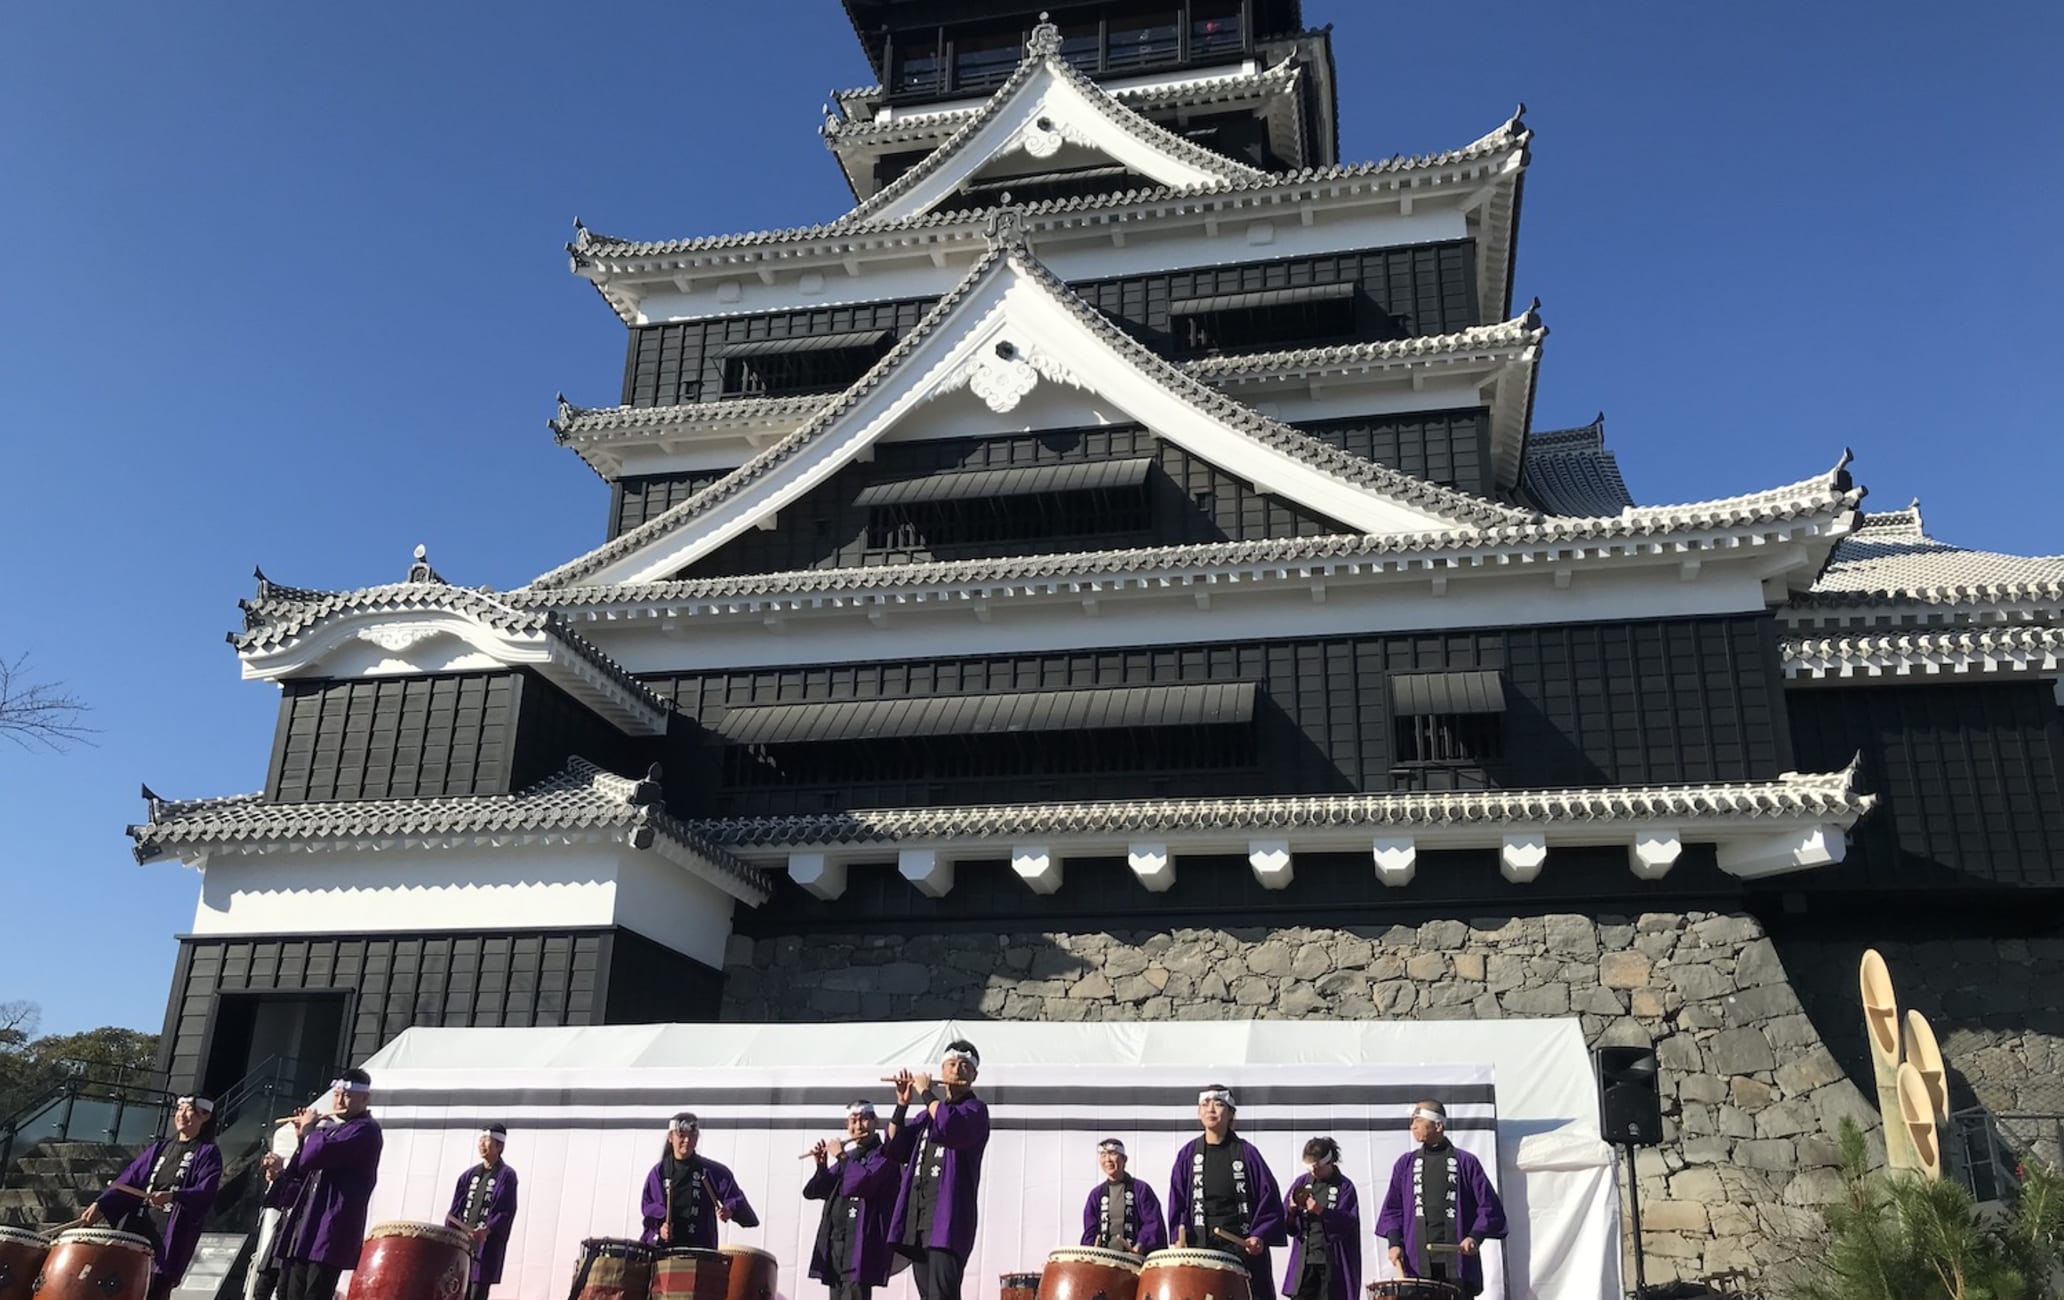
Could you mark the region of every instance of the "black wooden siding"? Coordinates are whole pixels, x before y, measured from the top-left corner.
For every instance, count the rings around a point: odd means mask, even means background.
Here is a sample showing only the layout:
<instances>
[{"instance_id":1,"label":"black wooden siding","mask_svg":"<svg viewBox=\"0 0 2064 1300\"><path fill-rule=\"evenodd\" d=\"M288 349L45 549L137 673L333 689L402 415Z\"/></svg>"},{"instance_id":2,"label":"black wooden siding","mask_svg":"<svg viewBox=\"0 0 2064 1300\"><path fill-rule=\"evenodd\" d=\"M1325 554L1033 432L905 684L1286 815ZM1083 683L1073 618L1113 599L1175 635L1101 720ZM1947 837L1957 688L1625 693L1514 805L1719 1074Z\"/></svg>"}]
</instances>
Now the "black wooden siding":
<instances>
[{"instance_id":1,"label":"black wooden siding","mask_svg":"<svg viewBox=\"0 0 2064 1300\"><path fill-rule=\"evenodd\" d=\"M342 992L348 999L340 1064L359 1064L405 1029L417 1026L560 1026L704 1020L717 1017L722 973L622 928L559 931L475 932L318 936L182 938L158 1061L173 1088L196 1087L207 1062L218 994L303 991Z\"/></svg>"},{"instance_id":2,"label":"black wooden siding","mask_svg":"<svg viewBox=\"0 0 2064 1300\"><path fill-rule=\"evenodd\" d=\"M1480 495L1492 495L1489 410L1485 408L1362 417L1300 424L1301 430L1356 455L1417 477Z\"/></svg>"},{"instance_id":3,"label":"black wooden siding","mask_svg":"<svg viewBox=\"0 0 2064 1300\"><path fill-rule=\"evenodd\" d=\"M1800 763L1815 769L1839 768L1861 752L1864 781L1882 800L1878 808L1854 833L1850 858L1841 865L1780 883L1790 888L1894 890L1983 885L2023 887L2064 885L2064 737L2050 683L2029 681L1800 688L1787 693L1787 704Z\"/></svg>"},{"instance_id":4,"label":"black wooden siding","mask_svg":"<svg viewBox=\"0 0 2064 1300\"><path fill-rule=\"evenodd\" d=\"M628 775L655 756L530 669L504 671L333 681L287 682L266 794L279 803L501 794L523 789L559 770L573 753Z\"/></svg>"},{"instance_id":5,"label":"black wooden siding","mask_svg":"<svg viewBox=\"0 0 2064 1300\"><path fill-rule=\"evenodd\" d=\"M974 438L881 444L872 462L854 462L782 513L775 530L750 530L684 570L681 576L701 577L1137 546L1346 533L1351 529L1283 499L1255 492L1249 484L1136 426ZM1098 536L1017 539L943 549L869 549L869 510L852 502L869 484L950 471L1088 463L1149 456L1160 468L1149 480L1150 529Z\"/></svg>"},{"instance_id":6,"label":"black wooden siding","mask_svg":"<svg viewBox=\"0 0 2064 1300\"><path fill-rule=\"evenodd\" d=\"M1076 433L1060 431L1006 438L958 440L940 444L949 450L916 458L915 466L903 463L904 450L891 442L878 449L883 463L899 467L823 486L797 508L812 516L807 539L763 540L768 556L811 554L822 549L818 522L824 525L823 537L864 538L865 512L851 512L847 505L862 486L879 478L952 469L1066 463L1094 459L1154 455L1168 480L1188 496L1191 505L1169 516L1177 540L1300 535L1306 515L1277 500L1256 496L1247 484L1136 429L1110 429ZM1361 417L1299 425L1304 431L1345 451L1419 477L1481 495L1490 493L1489 412L1486 408ZM730 471L714 469L622 478L611 487L610 538L646 523ZM842 563L867 563L841 544ZM776 533L789 531L790 519L785 517ZM1198 494L1210 494L1208 512Z\"/></svg>"},{"instance_id":7,"label":"black wooden siding","mask_svg":"<svg viewBox=\"0 0 2064 1300\"><path fill-rule=\"evenodd\" d=\"M654 678L651 684L693 717L714 707L1201 682L1258 681L1256 767L1169 779L1152 773L982 778L978 783L882 778L838 788L768 787L672 791L682 812L769 815L843 807L915 806L1062 799L1380 791L1392 789L1395 739L1387 692L1390 672L1499 668L1505 675L1504 758L1490 776L1501 786L1560 786L1770 778L1791 765L1773 624L1763 615L1397 635L1225 643L799 667Z\"/></svg>"},{"instance_id":8,"label":"black wooden siding","mask_svg":"<svg viewBox=\"0 0 2064 1300\"><path fill-rule=\"evenodd\" d=\"M1179 299L1358 280L1355 339L1384 339L1441 334L1477 325L1473 240L1457 241L1111 278L1073 285L1079 294L1148 345L1166 353L1175 350L1169 324L1169 304ZM758 340L885 329L899 336L913 328L936 299L921 298L642 326L631 329L621 399L626 406L649 406L713 400L723 395L721 353L725 345Z\"/></svg>"}]
</instances>

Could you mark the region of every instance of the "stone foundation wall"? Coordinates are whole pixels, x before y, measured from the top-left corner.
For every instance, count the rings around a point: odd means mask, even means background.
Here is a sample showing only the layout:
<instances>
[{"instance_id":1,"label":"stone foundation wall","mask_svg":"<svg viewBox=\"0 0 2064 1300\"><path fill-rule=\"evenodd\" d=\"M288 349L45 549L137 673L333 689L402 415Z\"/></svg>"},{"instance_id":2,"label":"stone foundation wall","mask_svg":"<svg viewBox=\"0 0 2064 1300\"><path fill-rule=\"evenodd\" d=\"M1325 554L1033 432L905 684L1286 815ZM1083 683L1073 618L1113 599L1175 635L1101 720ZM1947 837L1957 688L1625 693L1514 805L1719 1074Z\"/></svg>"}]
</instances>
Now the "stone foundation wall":
<instances>
[{"instance_id":1,"label":"stone foundation wall","mask_svg":"<svg viewBox=\"0 0 2064 1300\"><path fill-rule=\"evenodd\" d=\"M1777 946L1749 916L1693 913L1626 917L1508 917L1376 927L790 937L734 941L724 1003L725 1019L780 1021L919 1018L1083 1020L1339 1018L1352 1019L1478 1019L1575 1015L1590 1043L1653 1044L1661 1061L1666 1141L1637 1157L1650 1282L1764 1270L1808 1251L1824 1230L1817 1208L1839 1192L1834 1134L1845 1116L1875 1131L1876 1105L1851 1080L1803 1002ZM1961 1030L1951 1025L1944 1048L1983 1080L2063 1065L2058 1038L2000 1030L1963 1061ZM1857 1023L1854 952L1801 948L1815 975L1809 994L1831 1025ZM1985 991L1976 949L1952 971L1975 993ZM2032 950L2029 983L2062 975ZM1903 953L1888 952L1896 981L1908 982ZM1838 994L1845 968L1848 1002Z\"/></svg>"}]
</instances>

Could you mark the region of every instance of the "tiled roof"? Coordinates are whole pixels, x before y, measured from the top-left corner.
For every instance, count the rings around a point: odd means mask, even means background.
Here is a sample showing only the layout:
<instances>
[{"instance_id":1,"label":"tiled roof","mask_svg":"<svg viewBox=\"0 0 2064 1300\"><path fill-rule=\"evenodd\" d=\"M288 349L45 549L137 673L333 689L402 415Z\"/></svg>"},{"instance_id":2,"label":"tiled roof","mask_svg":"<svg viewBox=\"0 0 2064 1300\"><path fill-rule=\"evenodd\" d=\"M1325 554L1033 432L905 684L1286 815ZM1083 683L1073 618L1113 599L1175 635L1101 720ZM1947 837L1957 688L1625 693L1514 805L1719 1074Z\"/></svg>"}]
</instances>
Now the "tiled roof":
<instances>
[{"instance_id":1,"label":"tiled roof","mask_svg":"<svg viewBox=\"0 0 2064 1300\"><path fill-rule=\"evenodd\" d=\"M1991 625L1878 633L1862 632L1786 637L1781 644L1786 676L1837 677L1924 676L1965 672L2031 671L2054 672L2064 660L2064 627Z\"/></svg>"},{"instance_id":2,"label":"tiled roof","mask_svg":"<svg viewBox=\"0 0 2064 1300\"><path fill-rule=\"evenodd\" d=\"M808 448L864 396L885 381L920 344L943 325L970 291L1002 262L1041 287L1134 366L1195 407L1269 445L1339 479L1378 492L1461 525L1520 524L1533 518L1528 514L1376 464L1274 420L1212 388L1151 352L1079 297L1040 263L1023 243L1021 229L1004 236L874 367L794 432L731 473L640 526L535 579L531 587L563 587L635 553L738 494Z\"/></svg>"},{"instance_id":3,"label":"tiled roof","mask_svg":"<svg viewBox=\"0 0 2064 1300\"><path fill-rule=\"evenodd\" d=\"M1167 363L1182 373L1212 384L1445 357L1463 357L1486 351L1520 350L1540 344L1548 334L1535 312L1511 320L1440 335L1376 342L1234 354ZM582 408L561 400L557 416L550 424L558 443L584 453L587 448L635 439L665 437L680 429L801 423L834 399L815 394L790 397L739 397L662 406Z\"/></svg>"},{"instance_id":4,"label":"tiled roof","mask_svg":"<svg viewBox=\"0 0 2064 1300\"><path fill-rule=\"evenodd\" d=\"M392 614L451 613L508 635L544 638L563 648L640 709L663 721L672 706L548 609L517 607L490 589L451 586L429 570L418 547L418 562L408 581L340 592L320 591L275 584L259 571L256 598L239 602L244 621L244 629L227 634L229 643L242 655L278 651L334 617Z\"/></svg>"},{"instance_id":5,"label":"tiled roof","mask_svg":"<svg viewBox=\"0 0 2064 1300\"><path fill-rule=\"evenodd\" d=\"M1061 40L1057 26L1044 21L1035 27L1019 65L982 107L924 159L887 186L859 204L834 225L866 224L871 216L911 192L955 159L976 135L997 119L1024 87L1042 71L1076 90L1110 124L1162 153L1227 182L1264 179L1267 174L1180 137L1125 106L1059 56Z\"/></svg>"},{"instance_id":6,"label":"tiled roof","mask_svg":"<svg viewBox=\"0 0 2064 1300\"><path fill-rule=\"evenodd\" d=\"M1523 150L1533 135L1516 117L1466 147L1441 153L1415 156L1400 155L1385 160L1242 177L1222 184L1191 187L1148 186L1120 193L1059 198L1020 207L1028 227L1037 230L1051 217L1056 225L1069 224L1082 213L1180 200L1243 199L1265 191L1319 191L1341 183L1379 177L1409 180L1414 173L1431 171ZM603 235L577 224L575 241L568 245L576 270L608 263L644 261L689 254L896 231L959 227L972 235L996 209L928 213L889 221L854 223L844 218L818 225L657 241L638 241Z\"/></svg>"},{"instance_id":7,"label":"tiled roof","mask_svg":"<svg viewBox=\"0 0 2064 1300\"><path fill-rule=\"evenodd\" d=\"M1111 89L1097 85L1097 92L1136 112L1169 107L1189 107L1204 104L1266 97L1294 90L1301 74L1295 54L1256 72L1241 71L1211 77ZM967 119L995 102L994 94L983 104L902 113L885 122L869 117L827 117L822 134L834 149L854 144L889 145L936 139L952 134ZM865 92L845 91L834 96L842 101Z\"/></svg>"},{"instance_id":8,"label":"tiled roof","mask_svg":"<svg viewBox=\"0 0 2064 1300\"><path fill-rule=\"evenodd\" d=\"M1580 548L1593 553L1620 546L1648 549L1666 538L1701 531L1757 527L1782 528L1797 522L1832 521L1852 511L1861 495L1839 465L1823 475L1770 491L1704 502L1633 508L1605 517L1534 517L1509 525L1411 533L1331 535L840 569L795 570L781 573L618 584L535 586L507 594L510 601L572 612L622 606L675 605L949 589L964 591L989 585L1085 582L1152 585L1226 571L1296 569L1337 563L1352 566L1423 565L1427 556L1443 555L1466 565L1472 557Z\"/></svg>"},{"instance_id":9,"label":"tiled roof","mask_svg":"<svg viewBox=\"0 0 2064 1300\"><path fill-rule=\"evenodd\" d=\"M1570 516L1613 516L1634 505L1613 454L1604 445L1604 417L1602 412L1590 426L1532 434L1526 441L1521 472L1521 494L1550 514Z\"/></svg>"},{"instance_id":10,"label":"tiled roof","mask_svg":"<svg viewBox=\"0 0 2064 1300\"><path fill-rule=\"evenodd\" d=\"M698 823L698 829L713 842L740 848L979 840L1008 841L1037 836L1149 833L1161 835L1228 830L1439 830L1471 825L1521 824L1548 827L1639 822L1695 825L1720 820L1739 822L1819 820L1850 824L1874 808L1876 797L1858 792L1855 765L1837 773L1787 774L1774 781L1668 786L1625 786L1564 789L1182 799L863 810L785 817L718 819Z\"/></svg>"},{"instance_id":11,"label":"tiled roof","mask_svg":"<svg viewBox=\"0 0 2064 1300\"><path fill-rule=\"evenodd\" d=\"M1860 528L1838 546L1825 570L1811 589L1794 598L1793 607L1937 605L2064 601L2064 556L2027 557L1963 548L1927 536L1917 502L1905 511L1866 515Z\"/></svg>"},{"instance_id":12,"label":"tiled roof","mask_svg":"<svg viewBox=\"0 0 2064 1300\"><path fill-rule=\"evenodd\" d=\"M656 774L638 781L616 775L574 756L559 773L517 794L311 803L273 803L260 793L189 801L151 800L148 821L127 828L139 863L233 847L317 850L374 842L439 847L483 837L598 835L644 850L663 840L699 860L714 883L757 904L768 896L767 877L663 809Z\"/></svg>"}]
</instances>

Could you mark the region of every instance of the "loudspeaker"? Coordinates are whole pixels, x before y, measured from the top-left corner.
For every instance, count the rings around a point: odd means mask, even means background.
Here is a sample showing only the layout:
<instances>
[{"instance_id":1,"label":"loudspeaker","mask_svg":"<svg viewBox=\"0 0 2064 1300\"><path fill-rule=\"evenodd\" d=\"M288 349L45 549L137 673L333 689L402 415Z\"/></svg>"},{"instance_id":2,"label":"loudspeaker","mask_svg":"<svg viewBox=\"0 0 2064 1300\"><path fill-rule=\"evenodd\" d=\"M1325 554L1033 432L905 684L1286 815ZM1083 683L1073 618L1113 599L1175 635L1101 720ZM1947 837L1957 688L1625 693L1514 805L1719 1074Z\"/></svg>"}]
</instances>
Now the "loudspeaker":
<instances>
[{"instance_id":1,"label":"loudspeaker","mask_svg":"<svg viewBox=\"0 0 2064 1300\"><path fill-rule=\"evenodd\" d=\"M1608 1143L1626 1146L1655 1146L1663 1142L1662 1117L1657 1058L1652 1050L1638 1047L1606 1046L1596 1049L1596 1063L1600 1092L1602 1135Z\"/></svg>"}]
</instances>

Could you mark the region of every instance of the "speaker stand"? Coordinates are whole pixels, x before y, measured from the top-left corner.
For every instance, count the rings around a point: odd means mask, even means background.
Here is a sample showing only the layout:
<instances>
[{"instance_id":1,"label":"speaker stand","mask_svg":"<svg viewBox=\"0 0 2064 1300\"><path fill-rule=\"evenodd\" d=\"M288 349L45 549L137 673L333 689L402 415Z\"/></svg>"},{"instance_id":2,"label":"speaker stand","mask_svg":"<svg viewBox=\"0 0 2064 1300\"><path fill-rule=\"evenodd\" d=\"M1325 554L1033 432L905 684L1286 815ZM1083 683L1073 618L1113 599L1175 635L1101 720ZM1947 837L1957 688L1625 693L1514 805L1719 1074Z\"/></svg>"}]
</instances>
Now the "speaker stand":
<instances>
[{"instance_id":1,"label":"speaker stand","mask_svg":"<svg viewBox=\"0 0 2064 1300\"><path fill-rule=\"evenodd\" d=\"M1626 1154L1628 1196L1633 1228L1633 1255L1635 1274L1634 1300L1645 1300L1647 1290L1639 1203L1638 1174L1636 1162L1637 1148L1631 1145L1623 1148Z\"/></svg>"}]
</instances>

